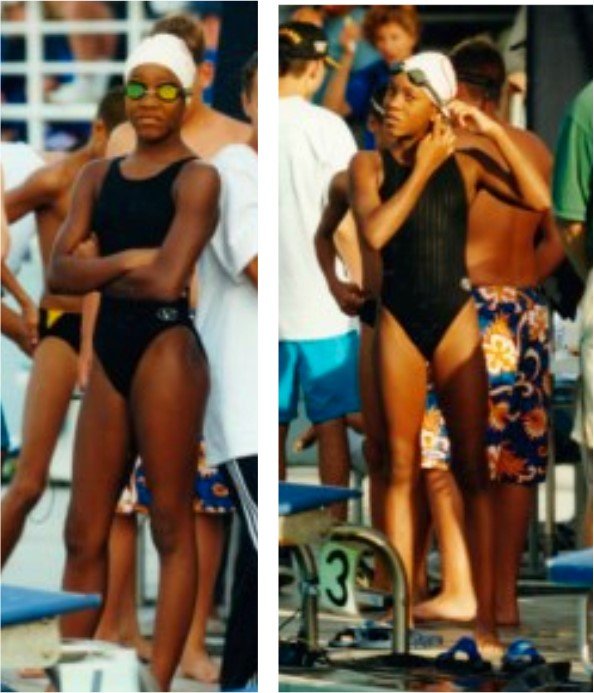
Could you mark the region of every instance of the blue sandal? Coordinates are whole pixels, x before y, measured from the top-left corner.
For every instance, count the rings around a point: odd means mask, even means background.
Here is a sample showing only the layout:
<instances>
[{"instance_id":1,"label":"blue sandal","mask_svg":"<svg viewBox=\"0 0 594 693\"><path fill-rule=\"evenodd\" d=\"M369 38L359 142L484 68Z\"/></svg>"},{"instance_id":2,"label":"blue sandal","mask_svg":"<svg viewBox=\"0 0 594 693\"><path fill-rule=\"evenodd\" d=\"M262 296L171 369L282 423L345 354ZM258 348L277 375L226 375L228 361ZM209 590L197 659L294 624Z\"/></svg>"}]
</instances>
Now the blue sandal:
<instances>
[{"instance_id":1,"label":"blue sandal","mask_svg":"<svg viewBox=\"0 0 594 693\"><path fill-rule=\"evenodd\" d=\"M509 673L516 673L521 672L529 667L545 663L545 660L530 640L520 638L515 640L511 643L502 659L502 671Z\"/></svg>"},{"instance_id":2,"label":"blue sandal","mask_svg":"<svg viewBox=\"0 0 594 693\"><path fill-rule=\"evenodd\" d=\"M437 668L443 670L457 674L466 674L470 673L475 674L488 672L492 670L492 666L490 662L484 660L481 655L475 641L470 637L466 636L461 638L449 649L445 652L437 656L435 660Z\"/></svg>"}]
</instances>

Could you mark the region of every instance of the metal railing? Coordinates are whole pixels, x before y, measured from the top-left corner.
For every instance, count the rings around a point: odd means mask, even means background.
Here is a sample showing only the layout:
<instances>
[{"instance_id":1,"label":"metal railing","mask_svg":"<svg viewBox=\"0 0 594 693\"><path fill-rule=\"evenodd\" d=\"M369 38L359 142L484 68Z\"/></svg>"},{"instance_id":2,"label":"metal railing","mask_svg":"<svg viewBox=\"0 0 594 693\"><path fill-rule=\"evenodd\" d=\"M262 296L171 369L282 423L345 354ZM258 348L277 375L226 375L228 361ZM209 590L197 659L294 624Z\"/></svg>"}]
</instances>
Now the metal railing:
<instances>
[{"instance_id":1,"label":"metal railing","mask_svg":"<svg viewBox=\"0 0 594 693\"><path fill-rule=\"evenodd\" d=\"M43 84L45 75L84 74L111 75L123 73L123 61L110 60L65 62L45 61L43 54L43 41L45 36L78 33L86 35L112 33L126 36L128 50L137 45L152 23L146 16L143 2L139 0L126 0L126 19L107 21L99 20L75 21L46 20L43 16L41 0L31 0L25 4L26 21L2 21L2 36L23 36L25 46L25 62L2 62L0 72L4 76L23 76L26 80L26 104L2 104L0 112L2 120L21 121L26 123L29 144L38 151L44 149L44 132L46 123L91 120L95 115L96 103L49 104L44 101Z\"/></svg>"}]
</instances>

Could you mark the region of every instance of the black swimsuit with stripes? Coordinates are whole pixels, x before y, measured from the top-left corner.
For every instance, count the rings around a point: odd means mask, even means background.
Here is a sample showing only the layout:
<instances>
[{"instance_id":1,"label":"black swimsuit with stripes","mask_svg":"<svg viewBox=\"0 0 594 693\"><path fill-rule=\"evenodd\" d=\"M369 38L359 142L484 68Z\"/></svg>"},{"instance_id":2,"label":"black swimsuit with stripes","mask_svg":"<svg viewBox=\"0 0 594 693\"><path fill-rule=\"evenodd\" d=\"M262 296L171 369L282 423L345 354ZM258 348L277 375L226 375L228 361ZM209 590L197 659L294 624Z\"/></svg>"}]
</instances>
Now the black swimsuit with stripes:
<instances>
[{"instance_id":1,"label":"black swimsuit with stripes","mask_svg":"<svg viewBox=\"0 0 594 693\"><path fill-rule=\"evenodd\" d=\"M382 249L383 268L382 305L391 313L426 359L431 360L435 350L453 320L470 297L470 286L467 276L465 257L468 206L464 181L455 157L451 155L431 177L408 218ZM412 169L399 164L387 149L381 152L385 180L380 189L380 197L384 202L400 189L411 173Z\"/></svg>"}]
</instances>

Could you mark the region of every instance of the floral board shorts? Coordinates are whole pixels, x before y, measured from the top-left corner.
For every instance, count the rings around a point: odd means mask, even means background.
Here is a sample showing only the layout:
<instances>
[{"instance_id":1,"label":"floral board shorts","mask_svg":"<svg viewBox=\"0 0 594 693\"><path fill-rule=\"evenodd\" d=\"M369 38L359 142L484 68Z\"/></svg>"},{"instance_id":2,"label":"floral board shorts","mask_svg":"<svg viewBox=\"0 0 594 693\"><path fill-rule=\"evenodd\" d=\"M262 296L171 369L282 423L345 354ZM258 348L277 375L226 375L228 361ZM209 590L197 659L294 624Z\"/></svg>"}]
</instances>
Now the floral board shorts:
<instances>
[{"instance_id":1,"label":"floral board shorts","mask_svg":"<svg viewBox=\"0 0 594 693\"><path fill-rule=\"evenodd\" d=\"M539 289L496 286L473 288L489 381L489 418L486 439L487 454L491 477L497 481L525 485L541 482L545 479L548 456L548 416L551 393L551 382L549 368L549 317L547 303ZM448 469L450 461L450 445L444 420L438 404L436 392L429 384L421 438L421 456L423 469L441 468Z\"/></svg>"},{"instance_id":2,"label":"floral board shorts","mask_svg":"<svg viewBox=\"0 0 594 693\"><path fill-rule=\"evenodd\" d=\"M225 476L217 467L209 467L206 462L204 442L200 442L197 447L197 464L194 485L194 511L198 513L215 514L226 514L232 512L235 508ZM128 515L136 512L147 513L151 502L151 493L147 483L145 469L143 463L138 459L129 481L121 495L116 512L122 515Z\"/></svg>"}]
</instances>

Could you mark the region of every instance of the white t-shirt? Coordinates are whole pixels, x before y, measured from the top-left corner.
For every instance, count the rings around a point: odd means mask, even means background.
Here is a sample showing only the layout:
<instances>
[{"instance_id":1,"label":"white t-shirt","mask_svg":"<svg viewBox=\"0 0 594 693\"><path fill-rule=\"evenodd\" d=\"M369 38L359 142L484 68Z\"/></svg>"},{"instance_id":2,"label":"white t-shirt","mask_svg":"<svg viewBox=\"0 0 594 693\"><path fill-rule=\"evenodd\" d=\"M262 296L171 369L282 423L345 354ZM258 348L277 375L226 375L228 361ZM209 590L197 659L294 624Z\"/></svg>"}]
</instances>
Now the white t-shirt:
<instances>
[{"instance_id":1,"label":"white t-shirt","mask_svg":"<svg viewBox=\"0 0 594 693\"><path fill-rule=\"evenodd\" d=\"M4 182L5 190L9 190L23 183L25 179L35 171L45 165L44 159L27 144L21 142L17 143L2 142L0 146L0 158L4 175ZM18 221L10 225L10 248L7 260L7 264L13 272L18 273L31 241L37 232L36 216L31 212Z\"/></svg>"},{"instance_id":2,"label":"white t-shirt","mask_svg":"<svg viewBox=\"0 0 594 693\"><path fill-rule=\"evenodd\" d=\"M257 454L258 429L257 422L258 303L257 290L242 271L258 253L258 222L257 207L258 195L257 154L250 146L234 143L222 149L210 162L218 169L221 179L220 216L219 224L210 242L203 252L198 265L199 288L196 324L209 358L211 386L206 410L204 432L207 463L212 466L240 457Z\"/></svg>"},{"instance_id":3,"label":"white t-shirt","mask_svg":"<svg viewBox=\"0 0 594 693\"><path fill-rule=\"evenodd\" d=\"M281 340L321 339L347 333L353 326L352 320L341 312L329 291L316 257L314 238L327 199L330 182L336 173L346 169L356 150L355 140L344 121L331 111L312 104L299 96L280 98L279 111L279 193L280 203L279 240L279 335Z\"/></svg>"}]
</instances>

